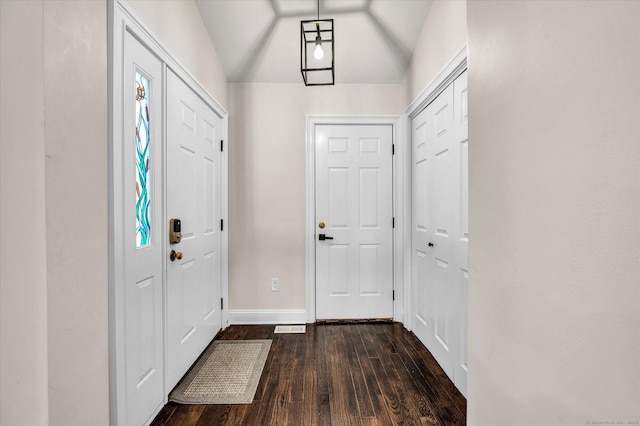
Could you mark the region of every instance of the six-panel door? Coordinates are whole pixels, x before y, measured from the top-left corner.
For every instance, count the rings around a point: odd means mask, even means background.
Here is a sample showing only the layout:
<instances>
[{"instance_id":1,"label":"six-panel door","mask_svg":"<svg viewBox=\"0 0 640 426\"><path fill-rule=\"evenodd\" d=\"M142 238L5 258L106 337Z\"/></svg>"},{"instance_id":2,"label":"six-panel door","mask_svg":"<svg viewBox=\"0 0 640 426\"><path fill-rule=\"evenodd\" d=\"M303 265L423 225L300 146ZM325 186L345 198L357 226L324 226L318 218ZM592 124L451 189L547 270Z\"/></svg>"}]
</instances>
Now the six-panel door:
<instances>
[{"instance_id":1,"label":"six-panel door","mask_svg":"<svg viewBox=\"0 0 640 426\"><path fill-rule=\"evenodd\" d=\"M182 257L167 261L167 366L166 389L171 390L221 328L221 237L220 233L221 205L221 185L220 148L221 120L177 75L167 71L167 221L173 218L181 220L182 242L168 246L168 251L173 250L181 253Z\"/></svg>"},{"instance_id":2,"label":"six-panel door","mask_svg":"<svg viewBox=\"0 0 640 426\"><path fill-rule=\"evenodd\" d=\"M316 182L316 318L324 319L393 318L392 225L392 127L388 125L316 125L315 130ZM324 234L326 239L320 241L320 234ZM324 222L324 228L320 228L320 222Z\"/></svg>"}]
</instances>

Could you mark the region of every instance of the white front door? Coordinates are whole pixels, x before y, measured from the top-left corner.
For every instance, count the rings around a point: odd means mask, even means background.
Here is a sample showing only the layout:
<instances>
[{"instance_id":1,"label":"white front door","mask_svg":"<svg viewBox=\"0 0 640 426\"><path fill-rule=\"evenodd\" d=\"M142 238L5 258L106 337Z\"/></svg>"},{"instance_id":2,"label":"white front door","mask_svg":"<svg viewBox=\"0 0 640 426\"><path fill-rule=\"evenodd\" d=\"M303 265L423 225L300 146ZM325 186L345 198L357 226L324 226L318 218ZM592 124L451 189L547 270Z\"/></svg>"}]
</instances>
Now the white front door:
<instances>
[{"instance_id":1,"label":"white front door","mask_svg":"<svg viewBox=\"0 0 640 426\"><path fill-rule=\"evenodd\" d=\"M468 135L467 128L466 71L450 85L412 121L413 138L413 201L412 242L414 322L413 331L430 351L446 373L462 391L466 392L466 302L468 271L467 249L468 237Z\"/></svg>"},{"instance_id":2,"label":"white front door","mask_svg":"<svg viewBox=\"0 0 640 426\"><path fill-rule=\"evenodd\" d=\"M315 125L316 189L316 222L315 226L316 242L316 319L368 319L393 317L392 188L392 125Z\"/></svg>"},{"instance_id":3,"label":"white front door","mask_svg":"<svg viewBox=\"0 0 640 426\"><path fill-rule=\"evenodd\" d=\"M180 219L182 239L179 243L167 245L169 253L171 249L182 255L172 261L167 253L167 366L166 390L171 390L221 328L221 120L205 102L177 76L169 70L167 76L167 220Z\"/></svg>"},{"instance_id":4,"label":"white front door","mask_svg":"<svg viewBox=\"0 0 640 426\"><path fill-rule=\"evenodd\" d=\"M122 170L123 182L121 190L123 211L121 216L115 216L123 230L123 258L124 268L122 329L126 340L117 349L124 352L126 405L124 416L127 424L140 425L151 421L150 416L160 408L164 402L163 375L163 278L162 255L163 242L162 215L163 198L162 187L162 63L127 32L124 45L124 89L123 98L124 128L122 138Z\"/></svg>"}]
</instances>

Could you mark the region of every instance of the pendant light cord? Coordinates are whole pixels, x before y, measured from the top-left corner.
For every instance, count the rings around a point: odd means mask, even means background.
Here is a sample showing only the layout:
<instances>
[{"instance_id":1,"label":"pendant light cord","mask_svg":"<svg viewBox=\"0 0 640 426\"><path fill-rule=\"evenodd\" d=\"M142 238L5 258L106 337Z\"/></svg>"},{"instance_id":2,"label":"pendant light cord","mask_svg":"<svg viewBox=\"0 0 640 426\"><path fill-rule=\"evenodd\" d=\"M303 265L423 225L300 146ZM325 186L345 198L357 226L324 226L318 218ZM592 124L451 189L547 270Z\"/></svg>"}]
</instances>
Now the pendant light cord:
<instances>
[{"instance_id":1,"label":"pendant light cord","mask_svg":"<svg viewBox=\"0 0 640 426\"><path fill-rule=\"evenodd\" d=\"M317 20L319 20L319 4L320 0L317 0Z\"/></svg>"}]
</instances>

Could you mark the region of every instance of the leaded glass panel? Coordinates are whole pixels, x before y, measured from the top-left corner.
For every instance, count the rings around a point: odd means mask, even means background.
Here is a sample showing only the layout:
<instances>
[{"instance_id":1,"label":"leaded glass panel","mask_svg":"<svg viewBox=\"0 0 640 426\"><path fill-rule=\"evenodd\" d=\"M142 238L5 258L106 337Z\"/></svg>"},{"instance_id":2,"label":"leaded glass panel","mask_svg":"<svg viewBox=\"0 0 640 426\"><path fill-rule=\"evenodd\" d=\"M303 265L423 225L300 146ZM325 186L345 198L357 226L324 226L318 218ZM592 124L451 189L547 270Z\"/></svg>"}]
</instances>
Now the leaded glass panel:
<instances>
[{"instance_id":1,"label":"leaded glass panel","mask_svg":"<svg viewBox=\"0 0 640 426\"><path fill-rule=\"evenodd\" d=\"M150 119L150 101L149 96L150 92L149 88L150 84L149 79L140 73L136 71L136 91L135 96L136 104L135 117L136 179L135 185L136 193L136 247L142 247L151 244L151 224L150 171L150 129L149 125Z\"/></svg>"}]
</instances>

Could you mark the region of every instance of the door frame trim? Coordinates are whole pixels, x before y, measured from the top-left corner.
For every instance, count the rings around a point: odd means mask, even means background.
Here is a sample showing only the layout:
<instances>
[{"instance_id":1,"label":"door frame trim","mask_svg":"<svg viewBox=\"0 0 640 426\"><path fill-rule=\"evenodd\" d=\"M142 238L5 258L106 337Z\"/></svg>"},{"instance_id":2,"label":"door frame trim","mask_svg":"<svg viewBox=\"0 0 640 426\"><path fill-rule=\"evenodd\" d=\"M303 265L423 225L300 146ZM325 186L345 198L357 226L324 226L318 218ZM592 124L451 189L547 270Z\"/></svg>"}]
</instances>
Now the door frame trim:
<instances>
[{"instance_id":1,"label":"door frame trim","mask_svg":"<svg viewBox=\"0 0 640 426\"><path fill-rule=\"evenodd\" d=\"M108 130L109 240L109 365L110 423L114 425L126 425L125 412L127 403L126 396L124 338L124 301L122 284L124 275L124 257L122 249L124 243L123 210L122 200L124 183L122 176L123 167L122 144L124 138L123 119L123 97L124 77L123 73L124 37L127 32L131 34L162 62L163 74L163 88L166 89L166 68L172 69L220 118L222 123L221 136L228 146L228 113L208 91L189 72L152 33L122 0L115 0L107 3L108 65ZM228 219L228 147L221 154L222 191L221 196L221 214L224 219ZM221 291L223 299L228 301L228 232L222 232L221 273ZM160 179L166 196L166 123L162 123L163 133L161 137L162 151L162 170ZM163 259L163 312L166 312L166 259ZM222 329L228 325L228 308L222 310ZM166 205L162 204L161 209L162 222L166 223ZM162 231L163 248L166 253L166 226ZM166 340L163 339L163 351L166 358ZM166 330L166 322L163 314L163 330ZM164 404L168 401L165 391ZM163 94L163 104L167 97Z\"/></svg>"},{"instance_id":2,"label":"door frame trim","mask_svg":"<svg viewBox=\"0 0 640 426\"><path fill-rule=\"evenodd\" d=\"M406 244L404 248L405 252L404 274L406 278L404 282L404 298L403 303L405 311L404 322L405 328L410 331L413 329L413 310L412 301L413 287L412 278L413 274L412 255L412 235L411 231L412 217L412 148L413 144L412 125L412 120L430 104L450 84L467 69L467 48L465 44L449 61L438 74L411 103L403 114L402 119L404 126L404 131L403 135L406 142L407 149L403 151L402 162L406 173L404 189L408 202L405 206L405 220L406 226L404 230Z\"/></svg>"},{"instance_id":3,"label":"door frame trim","mask_svg":"<svg viewBox=\"0 0 640 426\"><path fill-rule=\"evenodd\" d=\"M404 162L397 160L403 156L403 120L401 115L368 116L352 116L306 115L306 201L305 242L306 282L306 319L308 324L316 322L316 316L315 225L315 131L316 125L388 125L392 126L393 143L395 147L395 154L392 158L393 178L392 194L393 214L395 218L395 227L393 231L393 286L395 293L394 308L394 320L402 322L404 318L403 287L396 284L403 282L404 267L403 236L405 206L403 186Z\"/></svg>"}]
</instances>

